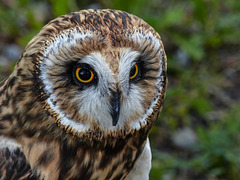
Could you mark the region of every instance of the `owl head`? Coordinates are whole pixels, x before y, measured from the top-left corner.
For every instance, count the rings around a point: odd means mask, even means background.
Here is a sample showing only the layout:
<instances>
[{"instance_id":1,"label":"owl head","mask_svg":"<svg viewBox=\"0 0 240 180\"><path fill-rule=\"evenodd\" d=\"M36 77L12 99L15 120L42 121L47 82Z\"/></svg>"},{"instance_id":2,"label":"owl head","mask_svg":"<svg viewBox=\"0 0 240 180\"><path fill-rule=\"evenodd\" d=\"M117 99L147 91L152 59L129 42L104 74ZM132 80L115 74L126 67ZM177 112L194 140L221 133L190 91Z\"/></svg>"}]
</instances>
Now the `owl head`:
<instances>
[{"instance_id":1,"label":"owl head","mask_svg":"<svg viewBox=\"0 0 240 180\"><path fill-rule=\"evenodd\" d=\"M125 12L114 10L85 10L73 13L56 18L43 27L41 31L30 41L17 65L14 73L22 78L23 83L32 84L31 93L24 95L33 101L32 107L39 106L37 102L41 102L42 107L37 110L36 114L44 109L51 118L47 118L42 115L38 115L49 129L59 128L62 132L73 135L78 137L89 136L96 139L100 139L108 136L115 137L121 135L126 135L144 128L150 129L157 117L161 109L166 88L166 57L161 39L159 35L154 29L141 19ZM20 107L17 111L21 111Z\"/></svg>"}]
</instances>

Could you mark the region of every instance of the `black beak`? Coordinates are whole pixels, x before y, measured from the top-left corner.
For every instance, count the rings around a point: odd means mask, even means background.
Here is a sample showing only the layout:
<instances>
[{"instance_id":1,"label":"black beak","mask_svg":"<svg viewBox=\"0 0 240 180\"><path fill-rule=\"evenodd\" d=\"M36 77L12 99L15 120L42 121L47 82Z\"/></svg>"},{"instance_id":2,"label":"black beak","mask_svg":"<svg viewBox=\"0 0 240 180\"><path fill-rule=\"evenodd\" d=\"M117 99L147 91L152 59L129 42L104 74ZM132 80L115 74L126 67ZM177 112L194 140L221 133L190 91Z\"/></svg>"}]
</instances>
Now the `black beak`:
<instances>
[{"instance_id":1,"label":"black beak","mask_svg":"<svg viewBox=\"0 0 240 180\"><path fill-rule=\"evenodd\" d=\"M119 118L120 108L120 96L119 92L113 92L112 95L113 95L111 101L111 105L112 109L111 110L112 122L113 126L116 126Z\"/></svg>"}]
</instances>

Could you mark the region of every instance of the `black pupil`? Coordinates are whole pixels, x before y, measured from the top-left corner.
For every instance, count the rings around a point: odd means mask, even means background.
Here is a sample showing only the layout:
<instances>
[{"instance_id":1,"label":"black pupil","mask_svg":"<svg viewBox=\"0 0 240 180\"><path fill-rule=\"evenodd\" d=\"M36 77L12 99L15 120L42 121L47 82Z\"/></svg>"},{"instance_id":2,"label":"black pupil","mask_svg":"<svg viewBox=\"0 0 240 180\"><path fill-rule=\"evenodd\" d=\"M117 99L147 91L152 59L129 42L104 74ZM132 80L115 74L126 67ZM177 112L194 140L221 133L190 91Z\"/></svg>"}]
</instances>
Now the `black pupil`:
<instances>
[{"instance_id":1,"label":"black pupil","mask_svg":"<svg viewBox=\"0 0 240 180\"><path fill-rule=\"evenodd\" d=\"M91 77L91 72L87 69L81 69L79 72L79 77L83 80L89 80Z\"/></svg>"},{"instance_id":2,"label":"black pupil","mask_svg":"<svg viewBox=\"0 0 240 180\"><path fill-rule=\"evenodd\" d=\"M130 73L130 77L131 77L135 74L136 70L136 66L135 65L131 68Z\"/></svg>"}]
</instances>

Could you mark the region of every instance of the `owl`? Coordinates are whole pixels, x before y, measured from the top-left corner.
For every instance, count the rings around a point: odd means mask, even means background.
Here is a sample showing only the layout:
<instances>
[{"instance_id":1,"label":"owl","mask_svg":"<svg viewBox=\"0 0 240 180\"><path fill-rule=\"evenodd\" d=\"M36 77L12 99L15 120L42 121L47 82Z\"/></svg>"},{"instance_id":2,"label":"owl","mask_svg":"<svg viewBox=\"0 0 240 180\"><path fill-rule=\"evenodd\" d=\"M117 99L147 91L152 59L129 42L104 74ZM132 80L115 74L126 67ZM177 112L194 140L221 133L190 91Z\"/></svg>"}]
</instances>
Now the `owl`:
<instances>
[{"instance_id":1,"label":"owl","mask_svg":"<svg viewBox=\"0 0 240 180\"><path fill-rule=\"evenodd\" d=\"M166 57L160 36L154 29L140 18L122 11L106 9L102 10L94 10L90 9L64 15L51 21L29 42L10 76L0 83L0 179L9 180L23 179L66 180L144 180L148 179L151 166L151 151L148 138L149 131L156 120L162 107L166 89Z\"/></svg>"}]
</instances>

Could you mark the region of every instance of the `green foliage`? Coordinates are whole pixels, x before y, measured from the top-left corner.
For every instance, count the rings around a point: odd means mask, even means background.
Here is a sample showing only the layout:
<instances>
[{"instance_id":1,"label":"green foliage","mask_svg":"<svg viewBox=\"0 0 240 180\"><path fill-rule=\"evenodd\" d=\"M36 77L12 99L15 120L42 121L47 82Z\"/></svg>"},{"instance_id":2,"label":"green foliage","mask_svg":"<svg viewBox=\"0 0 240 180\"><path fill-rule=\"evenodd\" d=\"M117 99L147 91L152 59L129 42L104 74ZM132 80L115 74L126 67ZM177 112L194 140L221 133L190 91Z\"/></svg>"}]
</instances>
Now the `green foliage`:
<instances>
[{"instance_id":1,"label":"green foliage","mask_svg":"<svg viewBox=\"0 0 240 180\"><path fill-rule=\"evenodd\" d=\"M183 174L189 172L191 175L192 179L199 179L212 180L216 179L229 180L239 180L240 158L239 156L240 152L240 136L239 132L240 126L240 113L239 109L240 107L240 103L226 113L223 117L218 123L212 122L208 128L204 127L199 127L197 130L198 139L198 143L190 150L193 156L189 158L180 158L178 154L163 153L163 152L155 150L153 152L153 167L151 173L152 180L159 179L164 178L162 177L170 176L170 179L178 179L179 170Z\"/></svg>"},{"instance_id":2,"label":"green foliage","mask_svg":"<svg viewBox=\"0 0 240 180\"><path fill-rule=\"evenodd\" d=\"M219 123L215 123L211 125L211 127L207 132L204 128L199 128L198 132L200 143L196 146L196 150L201 153L201 157L196 158L196 160L199 160L199 169L204 172L208 175L214 177L221 177L227 179L235 180L239 179L240 157L239 158L240 150L240 136L239 132L240 126L240 111L239 113L240 104L238 104L229 111Z\"/></svg>"}]
</instances>

